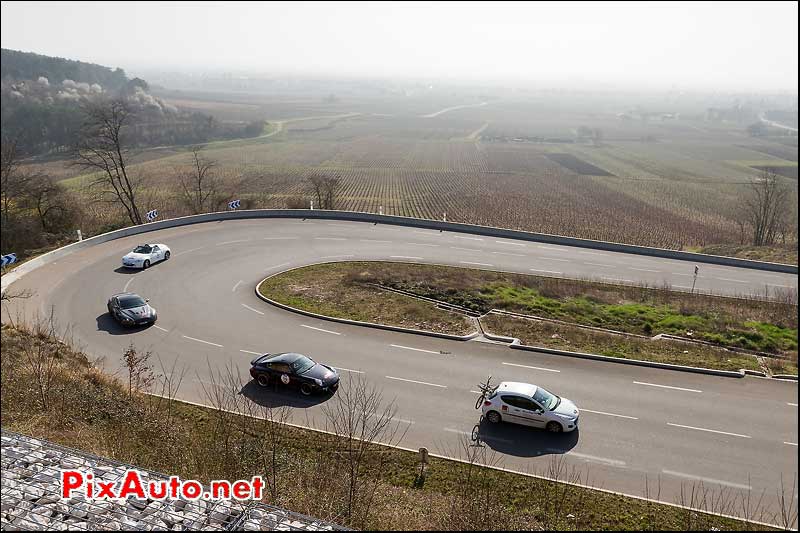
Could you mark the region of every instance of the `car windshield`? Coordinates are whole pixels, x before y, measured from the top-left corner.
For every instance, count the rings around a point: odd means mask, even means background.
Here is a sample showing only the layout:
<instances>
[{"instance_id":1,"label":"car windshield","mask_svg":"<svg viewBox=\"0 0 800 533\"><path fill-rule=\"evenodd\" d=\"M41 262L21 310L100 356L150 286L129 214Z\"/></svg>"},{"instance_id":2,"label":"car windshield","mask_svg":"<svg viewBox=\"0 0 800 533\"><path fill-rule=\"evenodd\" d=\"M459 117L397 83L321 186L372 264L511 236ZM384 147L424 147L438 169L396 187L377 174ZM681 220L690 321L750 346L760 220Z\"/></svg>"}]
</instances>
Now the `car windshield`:
<instances>
[{"instance_id":1,"label":"car windshield","mask_svg":"<svg viewBox=\"0 0 800 533\"><path fill-rule=\"evenodd\" d=\"M130 296L126 297L119 298L120 305L124 309L129 309L139 307L146 305L146 303L141 297L137 296Z\"/></svg>"},{"instance_id":2,"label":"car windshield","mask_svg":"<svg viewBox=\"0 0 800 533\"><path fill-rule=\"evenodd\" d=\"M140 245L135 248L133 252L136 253L147 254L151 253L152 249L153 248L149 245Z\"/></svg>"},{"instance_id":3,"label":"car windshield","mask_svg":"<svg viewBox=\"0 0 800 533\"><path fill-rule=\"evenodd\" d=\"M312 368L315 364L312 360L305 356L301 356L291 364L291 368L295 374L301 374L307 371Z\"/></svg>"},{"instance_id":4,"label":"car windshield","mask_svg":"<svg viewBox=\"0 0 800 533\"><path fill-rule=\"evenodd\" d=\"M540 387L538 387L536 392L532 398L547 409L551 410L555 409L560 402L560 398L557 396Z\"/></svg>"}]
</instances>

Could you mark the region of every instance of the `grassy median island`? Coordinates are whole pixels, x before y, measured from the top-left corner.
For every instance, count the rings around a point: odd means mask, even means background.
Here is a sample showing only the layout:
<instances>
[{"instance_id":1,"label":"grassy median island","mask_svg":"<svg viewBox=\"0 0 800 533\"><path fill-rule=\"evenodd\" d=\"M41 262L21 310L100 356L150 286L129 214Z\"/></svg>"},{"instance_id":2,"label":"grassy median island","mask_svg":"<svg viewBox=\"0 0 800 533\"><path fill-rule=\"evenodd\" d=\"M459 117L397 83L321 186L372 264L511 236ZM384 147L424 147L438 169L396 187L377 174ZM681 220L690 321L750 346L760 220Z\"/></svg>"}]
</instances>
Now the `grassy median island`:
<instances>
[{"instance_id":1,"label":"grassy median island","mask_svg":"<svg viewBox=\"0 0 800 533\"><path fill-rule=\"evenodd\" d=\"M426 530L461 529L610 530L737 530L766 529L750 523L530 477L431 457L424 480L418 479L418 454L282 425L282 410L261 408L240 391L243 384L221 371L205 408L143 394L130 387L127 373L115 378L95 368L86 357L68 344L52 338L49 326L32 331L3 325L0 354L2 389L2 427L156 471L207 482L212 479L248 479L253 475L264 475L268 485L268 502L318 518L361 529ZM742 511L741 503L729 494L716 499L702 490L704 500L682 502L690 506L729 514ZM562 479L587 483L586 473L559 471L556 458L542 473ZM342 401L346 412L357 412L361 404L348 402L343 392L360 386L351 382L325 404ZM157 370L149 390L162 392L166 382L178 383L177 374L160 375ZM781 519L752 510L752 520L782 524ZM478 449L467 447L449 454L468 459ZM493 458L490 454L480 459L502 467L501 456ZM365 386L366 396L384 404ZM650 481L650 495L656 494L655 480ZM243 416L225 411L249 412L255 416ZM351 470L353 456L361 461Z\"/></svg>"},{"instance_id":2,"label":"grassy median island","mask_svg":"<svg viewBox=\"0 0 800 533\"><path fill-rule=\"evenodd\" d=\"M616 285L583 280L569 280L462 268L387 262L340 262L303 267L270 278L259 286L260 294L282 303L322 314L365 321L407 326L434 331L463 334L464 330L457 314L436 309L432 303L387 290L396 289L482 313L497 309L560 322L538 322L494 315L482 318L482 323L489 332L522 338L525 343L614 356L728 370L743 368L797 374L797 297L794 291L777 292L778 301L749 300L672 291L665 287L651 287ZM633 336L654 337L660 334L672 335L712 343L708 345L671 340L650 340ZM730 351L726 348L739 348L774 355L762 364L752 355ZM602 331L579 328L579 324L633 335L628 337Z\"/></svg>"}]
</instances>

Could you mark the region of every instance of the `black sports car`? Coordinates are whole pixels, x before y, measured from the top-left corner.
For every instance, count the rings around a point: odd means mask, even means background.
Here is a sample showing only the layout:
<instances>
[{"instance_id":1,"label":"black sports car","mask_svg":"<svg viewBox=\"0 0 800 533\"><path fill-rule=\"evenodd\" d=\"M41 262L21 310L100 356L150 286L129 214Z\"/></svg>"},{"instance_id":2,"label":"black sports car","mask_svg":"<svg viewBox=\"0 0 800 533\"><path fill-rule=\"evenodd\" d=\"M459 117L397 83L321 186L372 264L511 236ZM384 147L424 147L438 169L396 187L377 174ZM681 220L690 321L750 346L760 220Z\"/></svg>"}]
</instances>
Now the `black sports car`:
<instances>
[{"instance_id":1,"label":"black sports car","mask_svg":"<svg viewBox=\"0 0 800 533\"><path fill-rule=\"evenodd\" d=\"M250 374L260 386L266 387L273 383L298 388L303 395L310 395L315 392L335 392L339 385L340 378L335 368L317 363L307 356L297 353L286 353L272 354L268 353L257 357L251 361Z\"/></svg>"},{"instance_id":2,"label":"black sports car","mask_svg":"<svg viewBox=\"0 0 800 533\"><path fill-rule=\"evenodd\" d=\"M149 305L147 300L134 293L120 293L112 296L108 301L107 306L109 314L118 322L124 326L130 326L147 325L155 323L157 319L156 310Z\"/></svg>"}]
</instances>

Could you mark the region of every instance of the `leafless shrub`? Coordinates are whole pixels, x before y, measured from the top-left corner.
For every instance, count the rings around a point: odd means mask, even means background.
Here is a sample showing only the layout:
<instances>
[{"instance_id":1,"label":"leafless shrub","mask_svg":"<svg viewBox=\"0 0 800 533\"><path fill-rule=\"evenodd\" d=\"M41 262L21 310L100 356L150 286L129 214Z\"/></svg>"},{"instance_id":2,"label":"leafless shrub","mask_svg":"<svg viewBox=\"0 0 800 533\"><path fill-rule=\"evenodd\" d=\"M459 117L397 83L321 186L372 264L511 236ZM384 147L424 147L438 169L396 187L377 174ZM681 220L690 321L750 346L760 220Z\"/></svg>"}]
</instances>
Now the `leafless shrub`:
<instances>
[{"instance_id":1,"label":"leafless shrub","mask_svg":"<svg viewBox=\"0 0 800 533\"><path fill-rule=\"evenodd\" d=\"M123 352L122 361L128 373L128 380L129 396L132 398L134 390L139 391L148 390L156 379L154 368L150 362L151 351L140 353L135 347L132 342L127 349Z\"/></svg>"}]
</instances>

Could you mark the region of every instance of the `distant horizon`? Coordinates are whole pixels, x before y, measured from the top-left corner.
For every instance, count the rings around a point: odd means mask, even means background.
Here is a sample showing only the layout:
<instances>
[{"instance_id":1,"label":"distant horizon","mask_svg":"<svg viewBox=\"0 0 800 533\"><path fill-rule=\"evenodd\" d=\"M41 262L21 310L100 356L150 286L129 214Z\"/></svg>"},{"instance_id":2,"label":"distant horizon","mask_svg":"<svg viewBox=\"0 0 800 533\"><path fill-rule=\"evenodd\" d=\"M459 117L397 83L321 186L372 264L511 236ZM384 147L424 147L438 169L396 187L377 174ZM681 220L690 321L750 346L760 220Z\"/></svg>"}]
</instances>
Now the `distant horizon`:
<instances>
[{"instance_id":1,"label":"distant horizon","mask_svg":"<svg viewBox=\"0 0 800 533\"><path fill-rule=\"evenodd\" d=\"M797 94L797 2L688 3L684 2L447 3L433 2L350 3L217 2L99 3L3 2L2 7L2 47L89 62L129 71L238 72L303 77L436 80L494 85L534 84L617 87L624 90L672 88L679 90ZM126 25L108 24L124 18Z\"/></svg>"}]
</instances>

